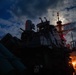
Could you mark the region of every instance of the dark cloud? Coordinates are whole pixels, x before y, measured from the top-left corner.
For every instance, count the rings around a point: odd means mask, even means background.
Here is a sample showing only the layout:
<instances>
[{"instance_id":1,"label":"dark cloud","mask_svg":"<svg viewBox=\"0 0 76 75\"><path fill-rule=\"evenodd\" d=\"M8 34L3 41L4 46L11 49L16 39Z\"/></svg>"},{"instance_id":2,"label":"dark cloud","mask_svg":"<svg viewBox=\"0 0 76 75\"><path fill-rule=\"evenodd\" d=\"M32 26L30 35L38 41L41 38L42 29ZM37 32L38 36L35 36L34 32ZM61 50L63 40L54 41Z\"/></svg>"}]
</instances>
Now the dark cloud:
<instances>
[{"instance_id":1,"label":"dark cloud","mask_svg":"<svg viewBox=\"0 0 76 75\"><path fill-rule=\"evenodd\" d=\"M76 9L76 5L74 6L73 6L65 8L67 11L71 10Z\"/></svg>"},{"instance_id":2,"label":"dark cloud","mask_svg":"<svg viewBox=\"0 0 76 75\"><path fill-rule=\"evenodd\" d=\"M59 0L18 0L17 4L15 4L12 10L17 16L25 15L26 16L32 18L36 18L34 17L40 16L47 12L48 7L49 8L53 8L52 9L57 7L57 3L60 2L60 3L63 1Z\"/></svg>"}]
</instances>

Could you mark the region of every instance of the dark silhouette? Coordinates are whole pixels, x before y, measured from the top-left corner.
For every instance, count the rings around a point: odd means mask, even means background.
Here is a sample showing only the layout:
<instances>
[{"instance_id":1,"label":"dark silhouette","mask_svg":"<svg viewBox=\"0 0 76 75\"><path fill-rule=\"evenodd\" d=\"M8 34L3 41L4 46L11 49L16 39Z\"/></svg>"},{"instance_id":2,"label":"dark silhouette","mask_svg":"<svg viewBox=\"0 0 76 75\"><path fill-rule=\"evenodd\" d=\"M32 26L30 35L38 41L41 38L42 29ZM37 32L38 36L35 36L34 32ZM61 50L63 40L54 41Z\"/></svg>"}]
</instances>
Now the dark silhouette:
<instances>
[{"instance_id":1,"label":"dark silhouette","mask_svg":"<svg viewBox=\"0 0 76 75\"><path fill-rule=\"evenodd\" d=\"M24 64L24 67L26 67L25 71L20 73L19 72L19 70L17 70L17 72L21 75L57 75L55 74L60 75L73 75L74 70L72 65L69 64L70 59L69 56L70 50L65 47L55 27L54 26L49 24L49 20L48 22L46 18L46 20L44 23L40 17L41 21L41 23L37 24L38 31L36 32L35 32L31 29L29 29L28 24L27 27L29 30L23 30L22 34L21 35L21 39L16 38L18 37L14 37L10 34L8 34L3 38L2 38L0 42L1 42L1 45L2 43L4 47L5 47L18 58L19 58L22 64ZM9 75L11 75L11 72L9 72Z\"/></svg>"}]
</instances>

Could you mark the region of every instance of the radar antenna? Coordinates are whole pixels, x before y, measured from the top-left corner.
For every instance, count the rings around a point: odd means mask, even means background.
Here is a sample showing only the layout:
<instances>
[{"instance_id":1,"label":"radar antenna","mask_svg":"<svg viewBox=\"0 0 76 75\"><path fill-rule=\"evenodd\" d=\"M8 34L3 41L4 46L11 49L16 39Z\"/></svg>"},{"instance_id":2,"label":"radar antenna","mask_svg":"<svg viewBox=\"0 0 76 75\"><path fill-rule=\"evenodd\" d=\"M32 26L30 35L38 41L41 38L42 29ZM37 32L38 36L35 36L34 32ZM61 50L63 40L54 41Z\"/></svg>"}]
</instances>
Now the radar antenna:
<instances>
[{"instance_id":1,"label":"radar antenna","mask_svg":"<svg viewBox=\"0 0 76 75\"><path fill-rule=\"evenodd\" d=\"M42 24L43 22L43 21L41 17L38 18L41 20Z\"/></svg>"}]
</instances>

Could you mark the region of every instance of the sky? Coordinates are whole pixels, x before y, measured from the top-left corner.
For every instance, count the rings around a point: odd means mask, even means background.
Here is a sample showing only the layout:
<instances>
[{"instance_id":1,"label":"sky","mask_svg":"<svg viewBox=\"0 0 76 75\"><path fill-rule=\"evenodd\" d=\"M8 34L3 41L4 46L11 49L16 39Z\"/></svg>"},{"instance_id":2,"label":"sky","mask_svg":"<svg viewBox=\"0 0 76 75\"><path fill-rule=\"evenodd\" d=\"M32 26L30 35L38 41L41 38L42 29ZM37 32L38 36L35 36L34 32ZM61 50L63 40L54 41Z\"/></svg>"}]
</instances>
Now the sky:
<instances>
[{"instance_id":1,"label":"sky","mask_svg":"<svg viewBox=\"0 0 76 75\"><path fill-rule=\"evenodd\" d=\"M49 21L50 19L50 24L56 25L57 17L57 12L61 13L60 14L60 21L61 19L63 24L71 22L71 24L66 27L67 29L70 28L74 27L75 28L76 26L76 0L0 0L0 38L4 37L7 33L9 33L13 35L11 36L15 36L19 38L21 37L22 30L21 32L20 28L24 28L23 29L25 28L25 24L26 20L30 19L35 25L36 27L37 23L39 23L40 22L39 17L42 17L43 21L45 21L44 18L45 16ZM70 32L66 35L66 39L69 41L71 41L71 32ZM72 32L75 40L76 38L76 30L74 29L73 31L72 29Z\"/></svg>"}]
</instances>

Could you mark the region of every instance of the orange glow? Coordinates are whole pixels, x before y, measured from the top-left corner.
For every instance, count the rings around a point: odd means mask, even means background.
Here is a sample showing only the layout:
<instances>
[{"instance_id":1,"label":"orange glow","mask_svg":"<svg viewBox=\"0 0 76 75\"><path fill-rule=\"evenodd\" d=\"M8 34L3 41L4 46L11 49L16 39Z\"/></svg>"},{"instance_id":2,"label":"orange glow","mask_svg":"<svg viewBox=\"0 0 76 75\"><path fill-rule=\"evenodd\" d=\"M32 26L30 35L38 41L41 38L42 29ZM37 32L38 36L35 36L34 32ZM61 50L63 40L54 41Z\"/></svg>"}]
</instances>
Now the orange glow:
<instances>
[{"instance_id":1,"label":"orange glow","mask_svg":"<svg viewBox=\"0 0 76 75\"><path fill-rule=\"evenodd\" d=\"M72 64L75 70L76 70L76 60L72 62Z\"/></svg>"},{"instance_id":2,"label":"orange glow","mask_svg":"<svg viewBox=\"0 0 76 75\"><path fill-rule=\"evenodd\" d=\"M76 56L71 56L70 59L71 57L71 62L73 66L73 67L76 71Z\"/></svg>"},{"instance_id":3,"label":"orange glow","mask_svg":"<svg viewBox=\"0 0 76 75\"><path fill-rule=\"evenodd\" d=\"M76 62L76 61L73 61L72 63L75 68Z\"/></svg>"}]
</instances>

